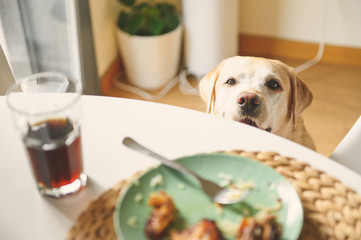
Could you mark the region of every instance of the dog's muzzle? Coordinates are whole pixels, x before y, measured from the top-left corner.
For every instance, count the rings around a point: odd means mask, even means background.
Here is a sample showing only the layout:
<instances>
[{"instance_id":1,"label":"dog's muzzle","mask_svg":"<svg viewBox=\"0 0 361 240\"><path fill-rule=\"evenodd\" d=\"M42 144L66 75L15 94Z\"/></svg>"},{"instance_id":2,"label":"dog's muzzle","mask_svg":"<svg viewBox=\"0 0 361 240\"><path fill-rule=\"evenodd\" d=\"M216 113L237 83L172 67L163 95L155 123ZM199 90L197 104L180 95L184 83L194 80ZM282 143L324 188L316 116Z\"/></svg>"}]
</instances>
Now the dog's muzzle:
<instances>
[{"instance_id":1,"label":"dog's muzzle","mask_svg":"<svg viewBox=\"0 0 361 240\"><path fill-rule=\"evenodd\" d=\"M238 121L258 128L260 128L256 123L256 119L259 113L261 104L261 100L259 96L257 94L250 92L243 92L239 97L237 104L240 106L240 110L241 116L244 116ZM273 130L269 127L265 129L262 129L269 132Z\"/></svg>"},{"instance_id":2,"label":"dog's muzzle","mask_svg":"<svg viewBox=\"0 0 361 240\"><path fill-rule=\"evenodd\" d=\"M242 115L254 117L258 112L259 107L260 109L261 100L257 94L250 92L243 92L239 97L238 101L237 102L241 109Z\"/></svg>"}]
</instances>

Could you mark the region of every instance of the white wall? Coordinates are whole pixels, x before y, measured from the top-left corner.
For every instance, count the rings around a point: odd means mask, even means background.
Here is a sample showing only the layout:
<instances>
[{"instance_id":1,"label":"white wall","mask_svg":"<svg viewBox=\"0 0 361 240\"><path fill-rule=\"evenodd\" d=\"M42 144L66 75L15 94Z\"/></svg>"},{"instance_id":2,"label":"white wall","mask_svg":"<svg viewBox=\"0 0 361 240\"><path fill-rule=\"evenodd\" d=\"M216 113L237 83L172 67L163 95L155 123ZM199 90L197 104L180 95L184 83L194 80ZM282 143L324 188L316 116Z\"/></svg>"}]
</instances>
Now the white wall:
<instances>
[{"instance_id":1,"label":"white wall","mask_svg":"<svg viewBox=\"0 0 361 240\"><path fill-rule=\"evenodd\" d=\"M361 48L361 0L240 0L239 32L245 34L256 35L300 41L317 43L320 39L322 22L326 12L325 37L326 44Z\"/></svg>"}]
</instances>

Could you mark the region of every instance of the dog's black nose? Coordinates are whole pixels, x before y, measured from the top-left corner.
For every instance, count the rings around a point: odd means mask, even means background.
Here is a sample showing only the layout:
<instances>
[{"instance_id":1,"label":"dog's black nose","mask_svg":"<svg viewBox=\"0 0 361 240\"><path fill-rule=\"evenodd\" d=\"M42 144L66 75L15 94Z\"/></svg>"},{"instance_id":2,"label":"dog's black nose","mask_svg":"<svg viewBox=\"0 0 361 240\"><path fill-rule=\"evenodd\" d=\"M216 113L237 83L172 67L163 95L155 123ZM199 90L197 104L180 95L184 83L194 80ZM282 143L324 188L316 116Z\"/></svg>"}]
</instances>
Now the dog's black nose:
<instances>
[{"instance_id":1,"label":"dog's black nose","mask_svg":"<svg viewBox=\"0 0 361 240\"><path fill-rule=\"evenodd\" d=\"M244 92L239 96L238 103L242 110L246 112L247 113L251 113L260 105L261 101L258 95L254 93L248 92Z\"/></svg>"}]
</instances>

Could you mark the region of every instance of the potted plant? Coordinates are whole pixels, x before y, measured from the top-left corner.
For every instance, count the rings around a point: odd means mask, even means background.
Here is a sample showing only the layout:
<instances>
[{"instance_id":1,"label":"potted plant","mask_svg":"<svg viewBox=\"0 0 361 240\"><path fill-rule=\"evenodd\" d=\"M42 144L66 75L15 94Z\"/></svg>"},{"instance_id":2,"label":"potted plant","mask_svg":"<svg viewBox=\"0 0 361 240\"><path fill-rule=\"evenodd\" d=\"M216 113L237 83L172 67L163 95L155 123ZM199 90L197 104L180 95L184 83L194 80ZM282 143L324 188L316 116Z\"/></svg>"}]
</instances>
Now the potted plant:
<instances>
[{"instance_id":1,"label":"potted plant","mask_svg":"<svg viewBox=\"0 0 361 240\"><path fill-rule=\"evenodd\" d=\"M179 68L182 37L182 26L179 15L174 5L163 2L157 2L152 1L148 2L135 3L135 0L118 0L126 7L120 13L117 20L117 34L120 53L124 65L127 78L131 84L146 90L153 90L161 88L177 74Z\"/></svg>"}]
</instances>

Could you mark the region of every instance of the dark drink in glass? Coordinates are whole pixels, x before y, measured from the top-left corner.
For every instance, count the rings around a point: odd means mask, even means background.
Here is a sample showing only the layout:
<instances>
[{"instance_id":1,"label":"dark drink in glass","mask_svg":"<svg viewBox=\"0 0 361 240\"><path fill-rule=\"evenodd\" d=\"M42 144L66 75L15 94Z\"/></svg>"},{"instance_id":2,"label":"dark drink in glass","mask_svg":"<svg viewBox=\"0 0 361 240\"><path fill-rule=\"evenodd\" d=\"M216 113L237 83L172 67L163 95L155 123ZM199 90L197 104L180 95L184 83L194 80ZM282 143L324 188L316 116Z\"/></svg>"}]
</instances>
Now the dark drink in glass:
<instances>
[{"instance_id":1,"label":"dark drink in glass","mask_svg":"<svg viewBox=\"0 0 361 240\"><path fill-rule=\"evenodd\" d=\"M29 127L28 133L24 139L25 145L29 155L34 175L37 181L39 189L44 191L52 189L51 191L73 183L80 179L83 171L82 160L82 154L80 132L79 126L66 118L59 119L52 119L37 123Z\"/></svg>"},{"instance_id":2,"label":"dark drink in glass","mask_svg":"<svg viewBox=\"0 0 361 240\"><path fill-rule=\"evenodd\" d=\"M42 195L51 197L58 198L77 192L85 187L87 182L87 177L83 170L81 139L80 129L81 109L81 99L82 87L81 82L74 81L62 73L54 72L42 72L33 74L18 81L9 87L6 93L6 97L8 106L11 111L15 124L23 140L32 169L39 191Z\"/></svg>"}]
</instances>

